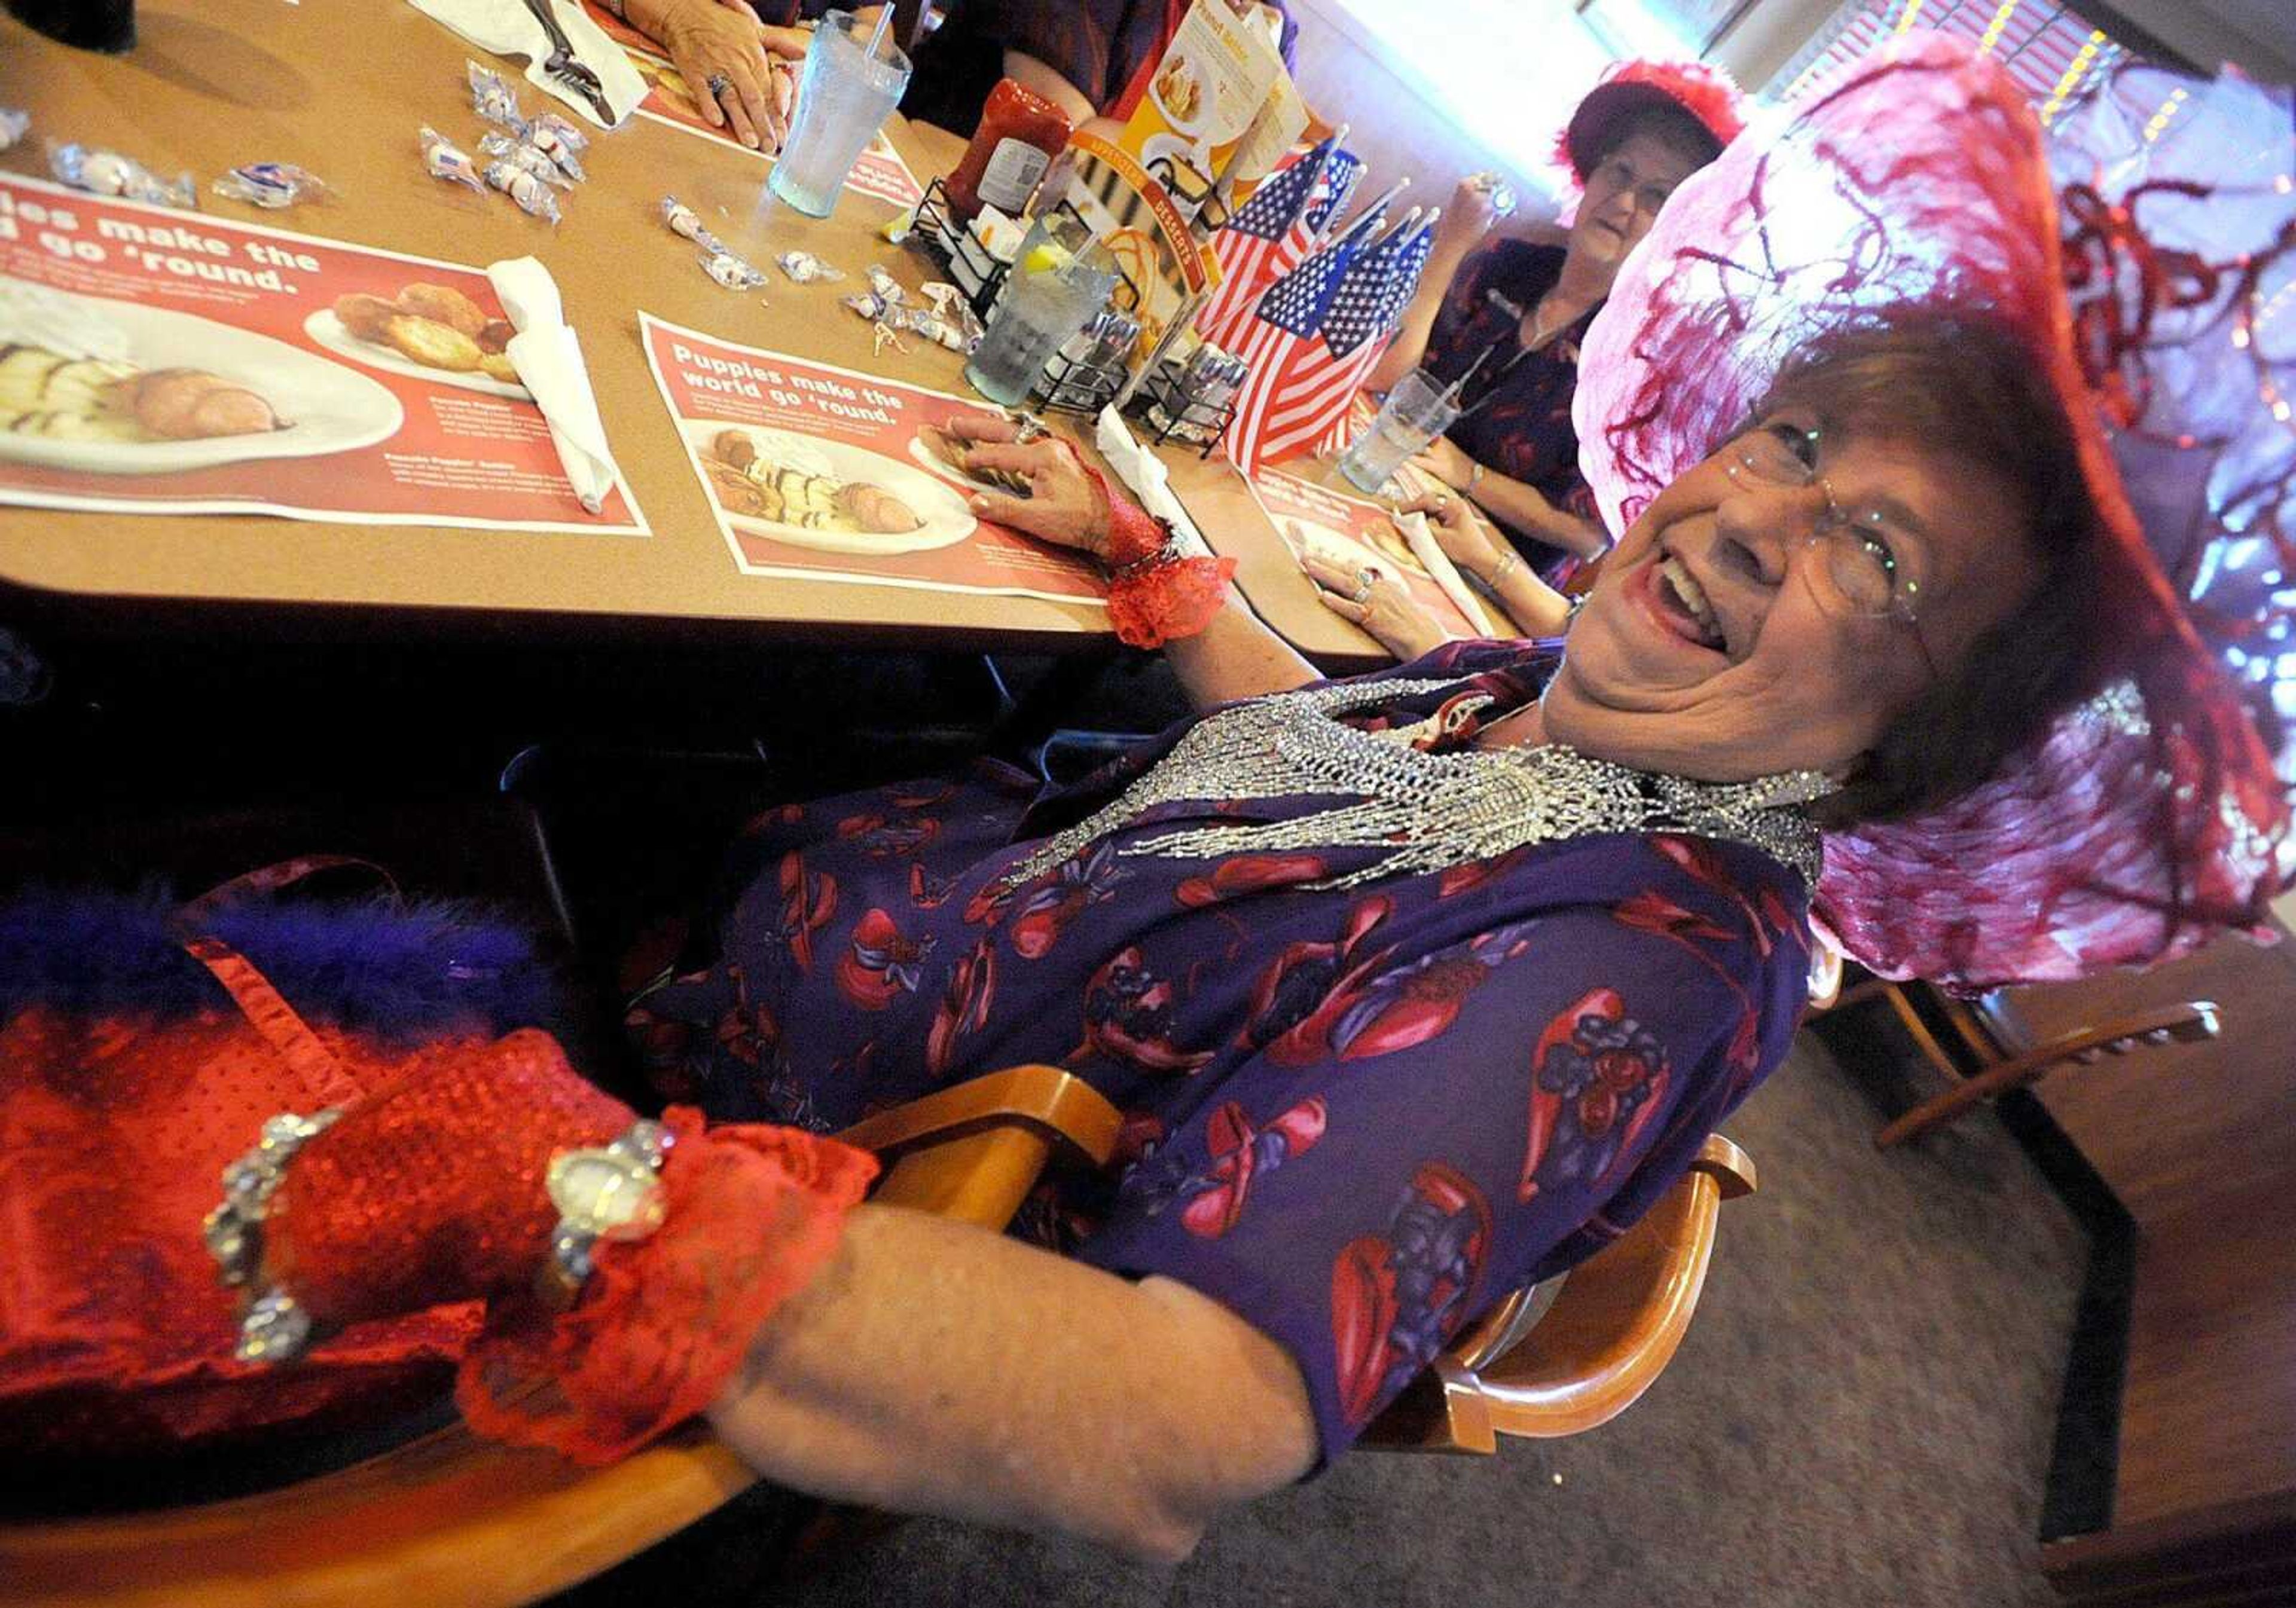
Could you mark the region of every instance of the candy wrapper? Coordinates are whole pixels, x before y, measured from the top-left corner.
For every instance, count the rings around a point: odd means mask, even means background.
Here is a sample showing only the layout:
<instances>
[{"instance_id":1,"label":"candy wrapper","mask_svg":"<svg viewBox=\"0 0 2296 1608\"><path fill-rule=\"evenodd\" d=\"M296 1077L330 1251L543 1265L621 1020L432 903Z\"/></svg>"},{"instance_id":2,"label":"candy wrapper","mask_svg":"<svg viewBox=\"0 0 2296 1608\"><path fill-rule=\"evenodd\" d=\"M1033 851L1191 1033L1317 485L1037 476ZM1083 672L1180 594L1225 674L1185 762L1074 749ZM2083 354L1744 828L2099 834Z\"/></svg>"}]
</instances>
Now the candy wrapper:
<instances>
[{"instance_id":1,"label":"candy wrapper","mask_svg":"<svg viewBox=\"0 0 2296 1608\"><path fill-rule=\"evenodd\" d=\"M867 282L872 291L887 306L896 306L906 304L909 294L889 272L881 265L872 265L866 271Z\"/></svg>"},{"instance_id":2,"label":"candy wrapper","mask_svg":"<svg viewBox=\"0 0 2296 1608\"><path fill-rule=\"evenodd\" d=\"M545 183L562 188L570 188L572 183L550 157L530 143L522 143L500 132L493 132L483 136L480 143L480 151L492 161L506 162Z\"/></svg>"},{"instance_id":3,"label":"candy wrapper","mask_svg":"<svg viewBox=\"0 0 2296 1608\"><path fill-rule=\"evenodd\" d=\"M21 141L29 129L31 122L30 115L26 111L0 108L0 151L10 149Z\"/></svg>"},{"instance_id":4,"label":"candy wrapper","mask_svg":"<svg viewBox=\"0 0 2296 1608\"><path fill-rule=\"evenodd\" d=\"M841 282L845 275L814 255L805 251L794 249L783 254L775 260L785 276L799 283Z\"/></svg>"},{"instance_id":5,"label":"candy wrapper","mask_svg":"<svg viewBox=\"0 0 2296 1608\"><path fill-rule=\"evenodd\" d=\"M76 143L59 144L52 141L47 147L51 172L56 179L67 185L100 195L119 196L136 201L195 210L197 192L188 171L171 183L161 179L142 165L116 152L87 148Z\"/></svg>"},{"instance_id":6,"label":"candy wrapper","mask_svg":"<svg viewBox=\"0 0 2296 1608\"><path fill-rule=\"evenodd\" d=\"M896 215L879 229L880 237L888 243L898 246L905 243L916 225L917 208L913 208Z\"/></svg>"},{"instance_id":7,"label":"candy wrapper","mask_svg":"<svg viewBox=\"0 0 2296 1608\"><path fill-rule=\"evenodd\" d=\"M556 200L549 185L513 163L496 159L483 170L487 184L509 195L521 209L554 225L561 218Z\"/></svg>"},{"instance_id":8,"label":"candy wrapper","mask_svg":"<svg viewBox=\"0 0 2296 1608\"><path fill-rule=\"evenodd\" d=\"M433 129L424 125L418 132L426 169L432 176L463 184L484 193L485 183L476 165L471 157Z\"/></svg>"},{"instance_id":9,"label":"candy wrapper","mask_svg":"<svg viewBox=\"0 0 2296 1608\"><path fill-rule=\"evenodd\" d=\"M875 292L856 292L840 298L841 303L858 316L873 322L885 320L893 310Z\"/></svg>"},{"instance_id":10,"label":"candy wrapper","mask_svg":"<svg viewBox=\"0 0 2296 1608\"><path fill-rule=\"evenodd\" d=\"M545 111L533 119L529 129L529 138L556 160L562 151L577 158L589 148L590 138L586 131L556 111Z\"/></svg>"},{"instance_id":11,"label":"candy wrapper","mask_svg":"<svg viewBox=\"0 0 2296 1608\"><path fill-rule=\"evenodd\" d=\"M953 284L931 282L921 288L932 312L964 333L968 342L967 350L980 339L984 328L964 293Z\"/></svg>"},{"instance_id":12,"label":"candy wrapper","mask_svg":"<svg viewBox=\"0 0 2296 1608\"><path fill-rule=\"evenodd\" d=\"M529 127L527 139L529 146L549 159L565 177L578 184L587 180L579 155L588 147L588 136L556 112L545 112L537 117Z\"/></svg>"},{"instance_id":13,"label":"candy wrapper","mask_svg":"<svg viewBox=\"0 0 2296 1608\"><path fill-rule=\"evenodd\" d=\"M499 74L472 61L465 61L473 108L480 118L501 127L523 140L530 127L521 112L516 96L506 79Z\"/></svg>"},{"instance_id":14,"label":"candy wrapper","mask_svg":"<svg viewBox=\"0 0 2296 1608\"><path fill-rule=\"evenodd\" d=\"M660 204L660 215L665 224L675 233L696 244L710 255L722 254L726 250L694 211L672 197L665 196Z\"/></svg>"},{"instance_id":15,"label":"candy wrapper","mask_svg":"<svg viewBox=\"0 0 2296 1608\"><path fill-rule=\"evenodd\" d=\"M210 188L218 195L267 208L283 208L299 201L322 200L329 193L326 184L308 171L292 164L265 162L236 167L215 181Z\"/></svg>"},{"instance_id":16,"label":"candy wrapper","mask_svg":"<svg viewBox=\"0 0 2296 1608\"><path fill-rule=\"evenodd\" d=\"M696 259L711 278L723 287L738 291L753 289L767 282L767 274L740 257L721 249L714 252L705 250Z\"/></svg>"},{"instance_id":17,"label":"candy wrapper","mask_svg":"<svg viewBox=\"0 0 2296 1608\"><path fill-rule=\"evenodd\" d=\"M969 355L980 339L978 333L970 333L960 325L931 310L911 307L898 307L889 310L886 322L961 354Z\"/></svg>"}]
</instances>

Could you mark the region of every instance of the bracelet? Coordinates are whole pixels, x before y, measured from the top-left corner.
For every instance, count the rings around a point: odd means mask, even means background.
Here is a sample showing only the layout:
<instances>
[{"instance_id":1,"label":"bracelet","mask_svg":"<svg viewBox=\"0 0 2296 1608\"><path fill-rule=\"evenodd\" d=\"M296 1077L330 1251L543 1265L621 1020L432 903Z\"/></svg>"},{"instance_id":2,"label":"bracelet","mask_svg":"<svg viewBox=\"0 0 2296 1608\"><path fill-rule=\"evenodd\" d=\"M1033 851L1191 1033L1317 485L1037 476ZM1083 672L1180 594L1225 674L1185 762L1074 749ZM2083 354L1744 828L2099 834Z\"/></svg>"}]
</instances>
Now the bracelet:
<instances>
[{"instance_id":1,"label":"bracelet","mask_svg":"<svg viewBox=\"0 0 2296 1608\"><path fill-rule=\"evenodd\" d=\"M660 1228L666 1217L666 1200L658 1175L676 1139L660 1122L641 1119L603 1147L561 1151L550 1160L545 1187L562 1216L552 1235L550 1269L562 1295L571 1299L594 1270L592 1248L600 1238L619 1243L644 1239Z\"/></svg>"},{"instance_id":2,"label":"bracelet","mask_svg":"<svg viewBox=\"0 0 2296 1608\"><path fill-rule=\"evenodd\" d=\"M1475 461L1471 464L1471 470L1464 486L1460 488L1462 494L1472 498L1475 490L1486 472L1484 465L1479 461Z\"/></svg>"},{"instance_id":3,"label":"bracelet","mask_svg":"<svg viewBox=\"0 0 2296 1608\"><path fill-rule=\"evenodd\" d=\"M1522 563L1520 551L1510 546L1505 549L1502 558L1485 579L1486 585L1495 591L1502 585L1509 575Z\"/></svg>"},{"instance_id":4,"label":"bracelet","mask_svg":"<svg viewBox=\"0 0 2296 1608\"><path fill-rule=\"evenodd\" d=\"M263 1123L257 1145L222 1170L225 1201L207 1214L202 1224L203 1237L225 1285L234 1287L252 1284L264 1259L262 1226L289 1163L302 1145L333 1123L341 1114L340 1108L329 1108L308 1117L288 1112L275 1115ZM281 1362L300 1355L312 1330L309 1314L280 1286L262 1289L242 1316L234 1357L247 1362Z\"/></svg>"},{"instance_id":5,"label":"bracelet","mask_svg":"<svg viewBox=\"0 0 2296 1608\"><path fill-rule=\"evenodd\" d=\"M666 1205L658 1174L676 1139L662 1123L640 1120L604 1147L562 1150L549 1162L545 1188L560 1214L545 1272L562 1304L569 1304L594 1270L592 1248L601 1239L619 1243L644 1239L665 1221ZM223 1169L226 1200L203 1220L203 1237L226 1286L250 1286L260 1270L263 1256L262 1225L295 1153L340 1117L340 1107L307 1117L287 1112L265 1122L257 1146ZM299 1357L309 1343L313 1325L308 1312L283 1285L264 1287L242 1318L234 1357L243 1362L283 1363Z\"/></svg>"},{"instance_id":6,"label":"bracelet","mask_svg":"<svg viewBox=\"0 0 2296 1608\"><path fill-rule=\"evenodd\" d=\"M1128 646L1150 649L1203 632L1222 608L1236 560L1194 553L1168 524L1111 492L1098 472L1087 469L1098 486L1109 512L1110 530L1100 556L1111 570L1108 604L1111 623L1119 640Z\"/></svg>"}]
</instances>

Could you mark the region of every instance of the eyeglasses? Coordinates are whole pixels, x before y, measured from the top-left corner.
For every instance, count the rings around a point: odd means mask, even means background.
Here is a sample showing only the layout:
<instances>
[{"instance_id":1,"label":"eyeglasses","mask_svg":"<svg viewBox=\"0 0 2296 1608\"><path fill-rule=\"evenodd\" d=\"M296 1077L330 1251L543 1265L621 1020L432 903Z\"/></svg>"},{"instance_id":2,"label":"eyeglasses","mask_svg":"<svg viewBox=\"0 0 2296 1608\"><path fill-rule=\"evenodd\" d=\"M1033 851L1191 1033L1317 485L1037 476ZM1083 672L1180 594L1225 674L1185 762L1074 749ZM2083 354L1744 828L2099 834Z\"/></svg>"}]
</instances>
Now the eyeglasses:
<instances>
[{"instance_id":1,"label":"eyeglasses","mask_svg":"<svg viewBox=\"0 0 2296 1608\"><path fill-rule=\"evenodd\" d=\"M1917 625L1920 585L1901 565L1900 555L1919 546L1918 540L1881 510L1844 510L1827 479L1817 473L1814 461L1817 433L1782 422L1761 426L1730 443L1725 469L1736 486L1801 490L1814 485L1824 494L1825 511L1805 540L1819 550L1824 586L1816 588L1821 604L1857 616L1892 619L1911 632L1933 679L1937 671Z\"/></svg>"},{"instance_id":2,"label":"eyeglasses","mask_svg":"<svg viewBox=\"0 0 2296 1608\"><path fill-rule=\"evenodd\" d=\"M1632 164L1615 157L1600 163L1587 182L1587 189L1602 186L1620 192L1632 191L1636 210L1655 215L1661 209L1676 187L1672 183L1645 182Z\"/></svg>"}]
</instances>

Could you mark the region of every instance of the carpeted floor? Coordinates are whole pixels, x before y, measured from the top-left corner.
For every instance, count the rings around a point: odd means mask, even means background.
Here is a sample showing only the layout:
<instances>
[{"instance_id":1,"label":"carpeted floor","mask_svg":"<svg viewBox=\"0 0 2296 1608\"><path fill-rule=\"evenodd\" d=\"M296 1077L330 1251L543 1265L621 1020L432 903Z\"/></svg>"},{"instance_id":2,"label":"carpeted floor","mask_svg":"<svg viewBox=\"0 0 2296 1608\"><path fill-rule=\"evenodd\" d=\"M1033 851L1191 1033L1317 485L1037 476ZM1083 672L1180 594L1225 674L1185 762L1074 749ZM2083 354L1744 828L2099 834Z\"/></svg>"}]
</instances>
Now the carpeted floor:
<instances>
[{"instance_id":1,"label":"carpeted floor","mask_svg":"<svg viewBox=\"0 0 2296 1608\"><path fill-rule=\"evenodd\" d=\"M596 1601L790 1602L814 1608L1025 1603L1030 1608L1275 1608L1325 1604L1617 1608L1726 1601L1762 1608L1988 1608L2053 1602L2038 1570L2037 1517L2086 1237L1989 1114L1888 1156L1871 1150L1876 1110L1821 1044L1806 1033L1792 1057L1726 1129L1757 1159L1760 1192L1726 1207L1722 1239L1695 1323L1672 1367L1648 1396L1610 1426L1567 1441L1505 1443L1494 1460L1356 1453L1323 1478L1228 1518L1179 1569L1130 1566L1086 1547L917 1520L858 1547L790 1594L736 1589L739 1514L727 1514L705 1556L654 1555L613 1572Z\"/></svg>"}]
</instances>

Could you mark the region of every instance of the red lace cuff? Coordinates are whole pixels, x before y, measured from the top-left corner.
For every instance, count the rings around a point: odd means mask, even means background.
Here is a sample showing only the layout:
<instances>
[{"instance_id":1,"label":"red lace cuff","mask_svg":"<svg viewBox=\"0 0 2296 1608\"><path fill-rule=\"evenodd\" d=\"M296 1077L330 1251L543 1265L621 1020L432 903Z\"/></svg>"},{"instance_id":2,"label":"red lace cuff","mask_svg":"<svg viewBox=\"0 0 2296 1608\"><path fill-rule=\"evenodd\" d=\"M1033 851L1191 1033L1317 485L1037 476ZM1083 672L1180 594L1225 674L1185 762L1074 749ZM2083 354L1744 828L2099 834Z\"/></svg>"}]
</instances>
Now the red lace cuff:
<instances>
[{"instance_id":1,"label":"red lace cuff","mask_svg":"<svg viewBox=\"0 0 2296 1608\"><path fill-rule=\"evenodd\" d=\"M1179 553L1169 526L1112 490L1096 471L1087 470L1098 484L1109 510L1110 531L1103 555L1112 572L1108 605L1111 622L1120 641L1135 648L1151 649L1203 632L1219 611L1235 569L1234 559Z\"/></svg>"},{"instance_id":2,"label":"red lace cuff","mask_svg":"<svg viewBox=\"0 0 2296 1608\"><path fill-rule=\"evenodd\" d=\"M557 1313L535 1296L497 1300L457 1376L457 1405L476 1433L505 1441L546 1447L589 1465L615 1461L709 1406L739 1366L758 1330L782 1301L808 1282L836 1247L846 1212L861 1199L878 1166L865 1152L791 1128L742 1124L707 1130L697 1109L672 1106L662 1118L676 1139L660 1175L668 1205L664 1227L643 1241L598 1244L593 1273L572 1310Z\"/></svg>"}]
</instances>

